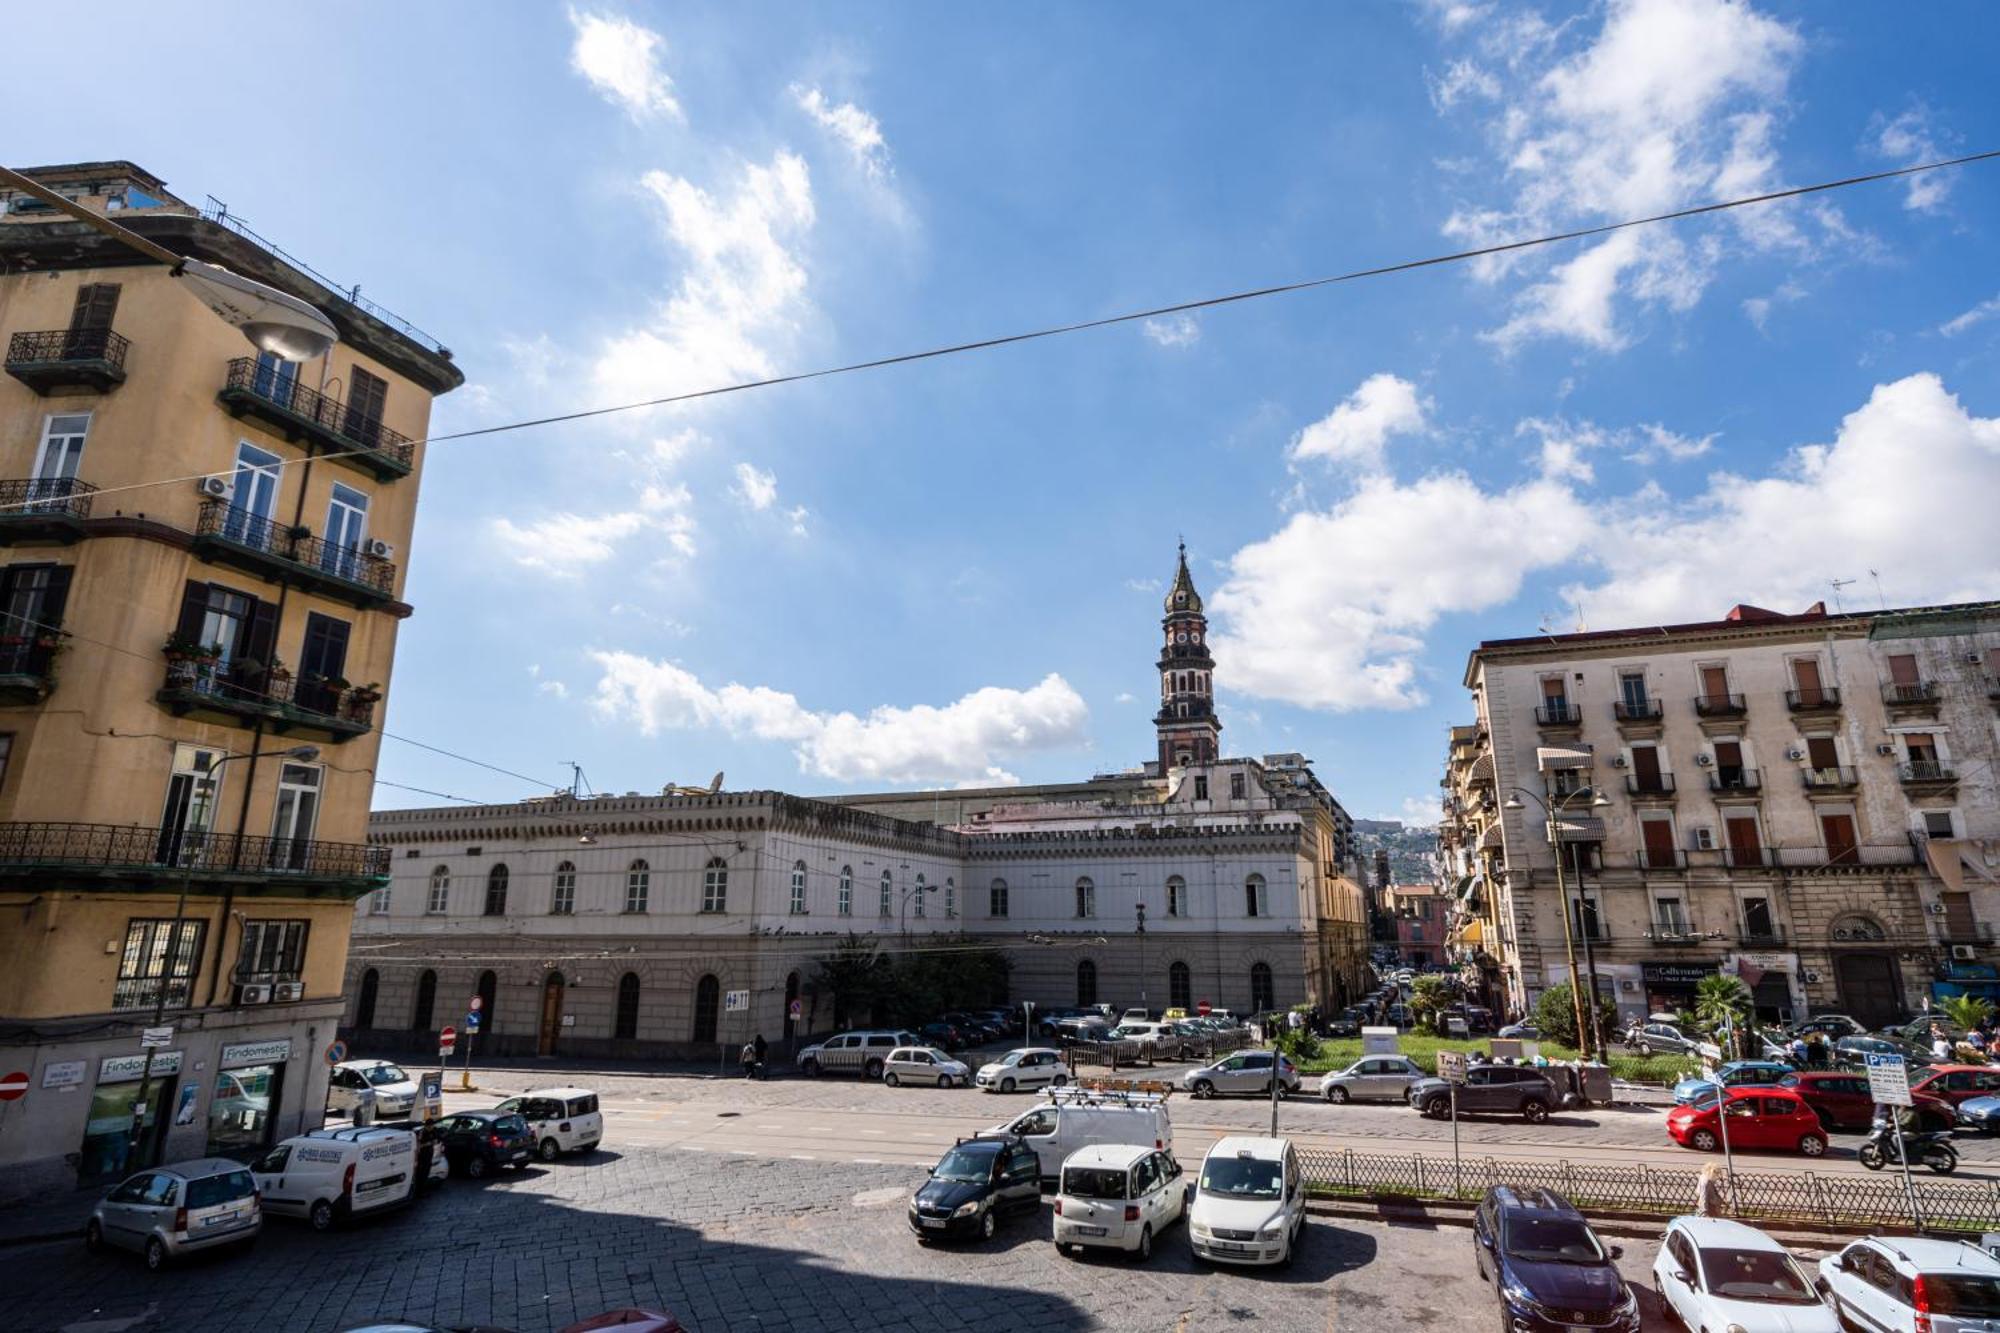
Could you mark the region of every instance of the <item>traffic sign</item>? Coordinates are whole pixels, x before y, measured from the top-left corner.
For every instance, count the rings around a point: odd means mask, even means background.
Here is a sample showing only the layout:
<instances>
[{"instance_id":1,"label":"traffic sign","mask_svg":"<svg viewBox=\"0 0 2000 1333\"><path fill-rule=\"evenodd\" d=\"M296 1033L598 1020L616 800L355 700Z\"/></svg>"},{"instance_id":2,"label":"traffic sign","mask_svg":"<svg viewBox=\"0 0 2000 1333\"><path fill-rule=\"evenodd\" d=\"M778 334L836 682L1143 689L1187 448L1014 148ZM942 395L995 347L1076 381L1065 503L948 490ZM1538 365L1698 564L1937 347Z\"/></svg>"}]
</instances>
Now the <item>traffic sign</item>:
<instances>
[{"instance_id":1,"label":"traffic sign","mask_svg":"<svg viewBox=\"0 0 2000 1333\"><path fill-rule=\"evenodd\" d=\"M1211 1015L1211 1005L1208 1000L1202 999L1197 1006L1197 1015L1205 1017Z\"/></svg>"},{"instance_id":2,"label":"traffic sign","mask_svg":"<svg viewBox=\"0 0 2000 1333\"><path fill-rule=\"evenodd\" d=\"M725 993L725 1012L732 1012L747 1011L749 1007L749 990L733 990Z\"/></svg>"},{"instance_id":3,"label":"traffic sign","mask_svg":"<svg viewBox=\"0 0 2000 1333\"><path fill-rule=\"evenodd\" d=\"M20 1099L27 1093L30 1078L26 1072L17 1071L7 1074L4 1078L0 1078L0 1102L9 1102Z\"/></svg>"},{"instance_id":4,"label":"traffic sign","mask_svg":"<svg viewBox=\"0 0 2000 1333\"><path fill-rule=\"evenodd\" d=\"M469 1002L469 1011L475 1013L479 1012L483 1007L483 1001L480 996L474 995Z\"/></svg>"},{"instance_id":5,"label":"traffic sign","mask_svg":"<svg viewBox=\"0 0 2000 1333\"><path fill-rule=\"evenodd\" d=\"M343 1041L335 1040L326 1049L324 1055L325 1062L329 1067L337 1065L345 1059L347 1054L347 1047Z\"/></svg>"},{"instance_id":6,"label":"traffic sign","mask_svg":"<svg viewBox=\"0 0 2000 1333\"><path fill-rule=\"evenodd\" d=\"M1438 1076L1450 1083L1462 1085L1466 1082L1467 1066L1467 1057L1465 1053L1456 1051L1440 1050L1436 1057Z\"/></svg>"},{"instance_id":7,"label":"traffic sign","mask_svg":"<svg viewBox=\"0 0 2000 1333\"><path fill-rule=\"evenodd\" d=\"M1879 1104L1906 1106L1913 1105L1906 1062L1901 1055L1868 1053L1866 1058L1871 1100Z\"/></svg>"},{"instance_id":8,"label":"traffic sign","mask_svg":"<svg viewBox=\"0 0 2000 1333\"><path fill-rule=\"evenodd\" d=\"M142 1049L163 1049L171 1045L173 1040L174 1030L170 1025L163 1027L150 1027L142 1029L141 1040Z\"/></svg>"},{"instance_id":9,"label":"traffic sign","mask_svg":"<svg viewBox=\"0 0 2000 1333\"><path fill-rule=\"evenodd\" d=\"M468 1013L465 1020L468 1033L477 1033L481 1024L481 1014L475 1010Z\"/></svg>"},{"instance_id":10,"label":"traffic sign","mask_svg":"<svg viewBox=\"0 0 2000 1333\"><path fill-rule=\"evenodd\" d=\"M802 1018L803 1008L802 1001L798 999L793 999L788 1002L787 1014L789 1019L796 1021Z\"/></svg>"},{"instance_id":11,"label":"traffic sign","mask_svg":"<svg viewBox=\"0 0 2000 1333\"><path fill-rule=\"evenodd\" d=\"M452 1026L445 1026L440 1033L439 1042L440 1056L449 1055L455 1045L456 1031Z\"/></svg>"}]
</instances>

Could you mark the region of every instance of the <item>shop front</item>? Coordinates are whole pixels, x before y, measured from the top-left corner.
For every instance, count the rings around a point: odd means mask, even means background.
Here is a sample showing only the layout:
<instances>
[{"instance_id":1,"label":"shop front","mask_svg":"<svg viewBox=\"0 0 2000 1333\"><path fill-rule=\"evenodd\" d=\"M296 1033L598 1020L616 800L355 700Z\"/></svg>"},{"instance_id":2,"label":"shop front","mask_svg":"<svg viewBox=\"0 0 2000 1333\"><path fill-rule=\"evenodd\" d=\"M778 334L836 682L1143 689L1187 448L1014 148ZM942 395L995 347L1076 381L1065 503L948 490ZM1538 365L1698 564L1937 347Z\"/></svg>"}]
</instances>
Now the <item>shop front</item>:
<instances>
[{"instance_id":1,"label":"shop front","mask_svg":"<svg viewBox=\"0 0 2000 1333\"><path fill-rule=\"evenodd\" d=\"M1693 1009L1700 982L1719 973L1720 966L1718 961L1702 962L1689 961L1670 963L1647 963L1641 965L1641 976L1647 999L1647 1013L1674 1013Z\"/></svg>"},{"instance_id":2,"label":"shop front","mask_svg":"<svg viewBox=\"0 0 2000 1333\"><path fill-rule=\"evenodd\" d=\"M78 1183L85 1186L119 1180L132 1171L159 1163L170 1117L158 1111L176 1105L183 1054L178 1050L157 1052L153 1055L151 1089L146 1096L153 1110L137 1143L132 1132L146 1073L145 1055L108 1056L100 1060L78 1156Z\"/></svg>"},{"instance_id":3,"label":"shop front","mask_svg":"<svg viewBox=\"0 0 2000 1333\"><path fill-rule=\"evenodd\" d=\"M1744 952L1724 961L1724 971L1734 971L1750 991L1756 1020L1762 1025L1786 1025L1805 1013L1805 1004L1802 992L1795 982L1797 967L1796 956L1789 953L1763 952Z\"/></svg>"},{"instance_id":4,"label":"shop front","mask_svg":"<svg viewBox=\"0 0 2000 1333\"><path fill-rule=\"evenodd\" d=\"M260 1152L272 1143L281 1105L292 1042L289 1037L224 1045L220 1049L208 1107L207 1151L210 1155L242 1157Z\"/></svg>"}]
</instances>

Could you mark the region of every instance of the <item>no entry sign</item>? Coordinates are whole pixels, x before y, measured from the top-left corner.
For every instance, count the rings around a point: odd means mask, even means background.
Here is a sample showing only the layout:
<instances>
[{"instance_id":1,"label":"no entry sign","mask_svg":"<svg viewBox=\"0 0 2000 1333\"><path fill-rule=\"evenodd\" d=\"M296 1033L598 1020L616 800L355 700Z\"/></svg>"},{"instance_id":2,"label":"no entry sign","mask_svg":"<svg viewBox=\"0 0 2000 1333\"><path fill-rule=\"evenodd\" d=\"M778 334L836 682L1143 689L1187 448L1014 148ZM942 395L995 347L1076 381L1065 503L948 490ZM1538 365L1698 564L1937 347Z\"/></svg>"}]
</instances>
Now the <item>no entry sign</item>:
<instances>
[{"instance_id":1,"label":"no entry sign","mask_svg":"<svg viewBox=\"0 0 2000 1333\"><path fill-rule=\"evenodd\" d=\"M30 1078L26 1072L14 1071L0 1078L0 1102L9 1102L20 1099L27 1093Z\"/></svg>"},{"instance_id":2,"label":"no entry sign","mask_svg":"<svg viewBox=\"0 0 2000 1333\"><path fill-rule=\"evenodd\" d=\"M450 1026L446 1026L441 1031L439 1039L440 1056L450 1054L455 1045L456 1035L456 1029Z\"/></svg>"}]
</instances>

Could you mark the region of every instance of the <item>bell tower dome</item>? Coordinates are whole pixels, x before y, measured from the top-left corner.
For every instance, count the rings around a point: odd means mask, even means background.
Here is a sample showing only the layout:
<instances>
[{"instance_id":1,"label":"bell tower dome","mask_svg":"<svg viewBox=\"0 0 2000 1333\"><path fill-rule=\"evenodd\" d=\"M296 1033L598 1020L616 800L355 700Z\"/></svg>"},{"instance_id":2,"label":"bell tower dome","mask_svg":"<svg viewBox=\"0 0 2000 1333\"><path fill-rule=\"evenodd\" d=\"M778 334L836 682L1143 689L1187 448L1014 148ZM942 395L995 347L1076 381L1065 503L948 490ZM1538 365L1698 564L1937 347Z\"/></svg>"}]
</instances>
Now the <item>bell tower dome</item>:
<instances>
[{"instance_id":1,"label":"bell tower dome","mask_svg":"<svg viewBox=\"0 0 2000 1333\"><path fill-rule=\"evenodd\" d=\"M1215 716L1212 687L1213 660L1207 645L1207 624L1201 597L1194 586L1182 542L1176 574L1164 602L1163 645L1159 660L1161 708L1155 719L1160 773L1164 775L1170 768L1213 763L1219 758L1220 723Z\"/></svg>"}]
</instances>

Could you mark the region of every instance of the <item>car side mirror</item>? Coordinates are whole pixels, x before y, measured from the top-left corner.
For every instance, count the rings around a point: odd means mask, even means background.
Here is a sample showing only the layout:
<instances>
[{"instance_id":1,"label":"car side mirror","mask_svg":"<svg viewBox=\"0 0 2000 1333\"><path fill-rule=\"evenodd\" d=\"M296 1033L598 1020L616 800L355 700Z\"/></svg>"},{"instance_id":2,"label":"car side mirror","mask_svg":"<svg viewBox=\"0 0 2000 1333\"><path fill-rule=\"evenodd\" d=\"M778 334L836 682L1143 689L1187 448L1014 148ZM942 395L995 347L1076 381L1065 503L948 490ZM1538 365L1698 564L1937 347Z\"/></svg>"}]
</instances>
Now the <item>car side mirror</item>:
<instances>
[{"instance_id":1,"label":"car side mirror","mask_svg":"<svg viewBox=\"0 0 2000 1333\"><path fill-rule=\"evenodd\" d=\"M1613 1245L1608 1247L1608 1253L1610 1258L1615 1260L1623 1257L1624 1249L1621 1245Z\"/></svg>"},{"instance_id":2,"label":"car side mirror","mask_svg":"<svg viewBox=\"0 0 2000 1333\"><path fill-rule=\"evenodd\" d=\"M1676 1270L1673 1274L1675 1280L1685 1286L1692 1287L1692 1280L1690 1274L1683 1270Z\"/></svg>"}]
</instances>

